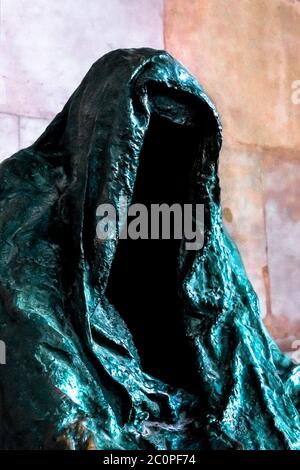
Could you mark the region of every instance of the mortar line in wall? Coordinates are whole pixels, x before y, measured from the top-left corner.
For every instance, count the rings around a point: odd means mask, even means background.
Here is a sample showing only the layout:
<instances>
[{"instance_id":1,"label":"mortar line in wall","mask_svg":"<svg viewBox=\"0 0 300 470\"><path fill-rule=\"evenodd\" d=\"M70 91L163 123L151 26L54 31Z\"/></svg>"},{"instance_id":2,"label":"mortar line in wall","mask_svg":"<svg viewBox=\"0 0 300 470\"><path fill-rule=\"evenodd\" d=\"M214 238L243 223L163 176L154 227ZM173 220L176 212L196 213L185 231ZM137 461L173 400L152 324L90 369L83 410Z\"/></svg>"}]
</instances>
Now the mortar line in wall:
<instances>
[{"instance_id":1,"label":"mortar line in wall","mask_svg":"<svg viewBox=\"0 0 300 470\"><path fill-rule=\"evenodd\" d=\"M54 115L50 117L32 116L30 116L22 114L14 113L7 111L0 111L0 115L6 115L15 117L20 118L33 119L48 120L48 121L53 119L56 116Z\"/></svg>"},{"instance_id":2,"label":"mortar line in wall","mask_svg":"<svg viewBox=\"0 0 300 470\"><path fill-rule=\"evenodd\" d=\"M0 0L0 42L2 39L3 24L3 20L2 5L2 0Z\"/></svg>"},{"instance_id":3,"label":"mortar line in wall","mask_svg":"<svg viewBox=\"0 0 300 470\"><path fill-rule=\"evenodd\" d=\"M162 0L162 17L163 37L163 46L166 51L166 0Z\"/></svg>"},{"instance_id":4,"label":"mortar line in wall","mask_svg":"<svg viewBox=\"0 0 300 470\"><path fill-rule=\"evenodd\" d=\"M18 130L18 145L19 149L21 145L21 130L20 128L21 124L21 120L19 115L17 120Z\"/></svg>"},{"instance_id":5,"label":"mortar line in wall","mask_svg":"<svg viewBox=\"0 0 300 470\"><path fill-rule=\"evenodd\" d=\"M266 207L265 194L263 189L263 218L265 237L265 250L266 254L267 272L267 277L268 289L266 289L266 285L265 284L266 304L266 318L269 314L271 317L273 312L272 297L272 288L270 275L269 262L269 249L268 232L267 228L266 211Z\"/></svg>"},{"instance_id":6,"label":"mortar line in wall","mask_svg":"<svg viewBox=\"0 0 300 470\"><path fill-rule=\"evenodd\" d=\"M240 142L235 143L227 142L223 140L222 147L222 149L226 149L230 150L231 149L237 151L241 149L245 149L252 152L288 152L297 153L298 158L299 157L300 149L291 147L287 147L275 145L272 146L256 144L252 143Z\"/></svg>"}]
</instances>

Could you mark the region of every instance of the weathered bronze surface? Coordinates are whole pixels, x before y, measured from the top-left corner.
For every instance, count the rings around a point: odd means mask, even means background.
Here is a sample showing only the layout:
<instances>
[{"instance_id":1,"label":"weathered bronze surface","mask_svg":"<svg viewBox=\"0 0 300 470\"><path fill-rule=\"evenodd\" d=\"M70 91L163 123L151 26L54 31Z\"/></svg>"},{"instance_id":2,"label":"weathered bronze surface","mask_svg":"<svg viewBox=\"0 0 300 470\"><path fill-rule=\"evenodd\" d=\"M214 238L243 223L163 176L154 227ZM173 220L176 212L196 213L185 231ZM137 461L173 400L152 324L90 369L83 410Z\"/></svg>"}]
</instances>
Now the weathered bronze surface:
<instances>
[{"instance_id":1,"label":"weathered bronze surface","mask_svg":"<svg viewBox=\"0 0 300 470\"><path fill-rule=\"evenodd\" d=\"M55 448L94 449L300 449L299 394L299 368L280 352L262 326L256 296L247 278L237 250L222 226L217 165L221 142L221 129L216 110L195 79L166 52L147 49L113 51L95 63L66 105L35 144L4 161L0 168L0 337L7 347L7 363L0 366L1 418L0 447L4 449L48 449ZM184 243L178 244L171 240L99 241L96 236L96 208L103 202L116 202L121 194L137 202L189 202L205 204L205 242L201 251L186 251Z\"/></svg>"}]
</instances>

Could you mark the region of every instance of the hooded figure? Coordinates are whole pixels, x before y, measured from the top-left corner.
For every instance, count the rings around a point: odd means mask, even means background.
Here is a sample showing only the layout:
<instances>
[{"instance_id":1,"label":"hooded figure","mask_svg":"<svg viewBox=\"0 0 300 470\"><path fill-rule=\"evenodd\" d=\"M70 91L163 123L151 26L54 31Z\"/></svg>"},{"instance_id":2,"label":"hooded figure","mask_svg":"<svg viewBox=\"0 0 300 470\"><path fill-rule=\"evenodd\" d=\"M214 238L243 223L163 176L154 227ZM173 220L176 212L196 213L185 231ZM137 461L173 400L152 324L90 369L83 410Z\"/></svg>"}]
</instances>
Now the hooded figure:
<instances>
[{"instance_id":1,"label":"hooded figure","mask_svg":"<svg viewBox=\"0 0 300 470\"><path fill-rule=\"evenodd\" d=\"M221 128L215 108L195 79L166 52L149 49L113 51L95 63L63 109L34 144L5 161L0 168L0 336L6 347L6 364L0 366L1 417L0 448L8 449L300 449L300 425L298 409L299 369L279 351L262 326L256 296L247 278L237 250L222 226L217 165L221 142ZM100 240L97 236L97 207L108 202L118 207L120 196L127 198L129 203L204 204L204 243L200 250L187 250L185 240L114 239Z\"/></svg>"}]
</instances>

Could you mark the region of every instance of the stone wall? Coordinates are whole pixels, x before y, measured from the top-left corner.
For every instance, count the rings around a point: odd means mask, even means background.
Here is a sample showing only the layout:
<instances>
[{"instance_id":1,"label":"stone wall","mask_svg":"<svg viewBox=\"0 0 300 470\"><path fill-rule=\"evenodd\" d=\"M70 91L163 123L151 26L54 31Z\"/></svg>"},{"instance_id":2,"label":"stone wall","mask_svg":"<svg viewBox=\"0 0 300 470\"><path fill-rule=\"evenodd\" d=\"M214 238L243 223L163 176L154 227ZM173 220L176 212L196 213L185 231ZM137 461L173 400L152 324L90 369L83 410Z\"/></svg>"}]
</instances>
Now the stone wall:
<instances>
[{"instance_id":1,"label":"stone wall","mask_svg":"<svg viewBox=\"0 0 300 470\"><path fill-rule=\"evenodd\" d=\"M167 49L196 75L216 104L224 123L224 145L221 157L221 181L224 219L229 230L238 244L249 275L260 298L262 314L270 331L285 350L290 350L294 340L300 338L300 292L299 288L300 272L300 204L300 104L294 87L299 85L300 75L300 0L294 0L177 0L165 0L165 41Z\"/></svg>"},{"instance_id":2,"label":"stone wall","mask_svg":"<svg viewBox=\"0 0 300 470\"><path fill-rule=\"evenodd\" d=\"M14 0L0 0L0 160L9 156L20 148L30 145L41 133L56 113L60 110L95 60L108 51L121 47L145 47L163 48L163 0Z\"/></svg>"}]
</instances>

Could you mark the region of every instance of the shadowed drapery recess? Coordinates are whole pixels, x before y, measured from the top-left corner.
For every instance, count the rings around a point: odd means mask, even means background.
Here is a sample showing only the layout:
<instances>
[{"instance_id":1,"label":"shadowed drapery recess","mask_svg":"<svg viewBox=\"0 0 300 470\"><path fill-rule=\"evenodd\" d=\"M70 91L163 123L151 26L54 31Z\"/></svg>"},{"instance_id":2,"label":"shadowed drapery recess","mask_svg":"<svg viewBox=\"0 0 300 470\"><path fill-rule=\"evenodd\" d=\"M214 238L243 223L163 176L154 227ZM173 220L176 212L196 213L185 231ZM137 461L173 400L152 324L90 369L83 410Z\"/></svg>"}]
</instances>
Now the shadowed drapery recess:
<instances>
[{"instance_id":1,"label":"shadowed drapery recess","mask_svg":"<svg viewBox=\"0 0 300 470\"><path fill-rule=\"evenodd\" d=\"M222 227L217 163L221 144L221 129L216 110L195 79L166 52L149 49L115 50L96 62L65 106L34 145L17 153L0 166L0 336L6 345L7 364L0 366L0 446L5 449L230 449L300 449L300 425L298 409L299 371L278 349L265 331L260 319L257 298L246 276L238 251ZM101 203L112 202L117 208L120 195L139 203L203 203L205 207L204 247L197 251L186 251L184 240L99 240L96 235L96 209Z\"/></svg>"}]
</instances>

